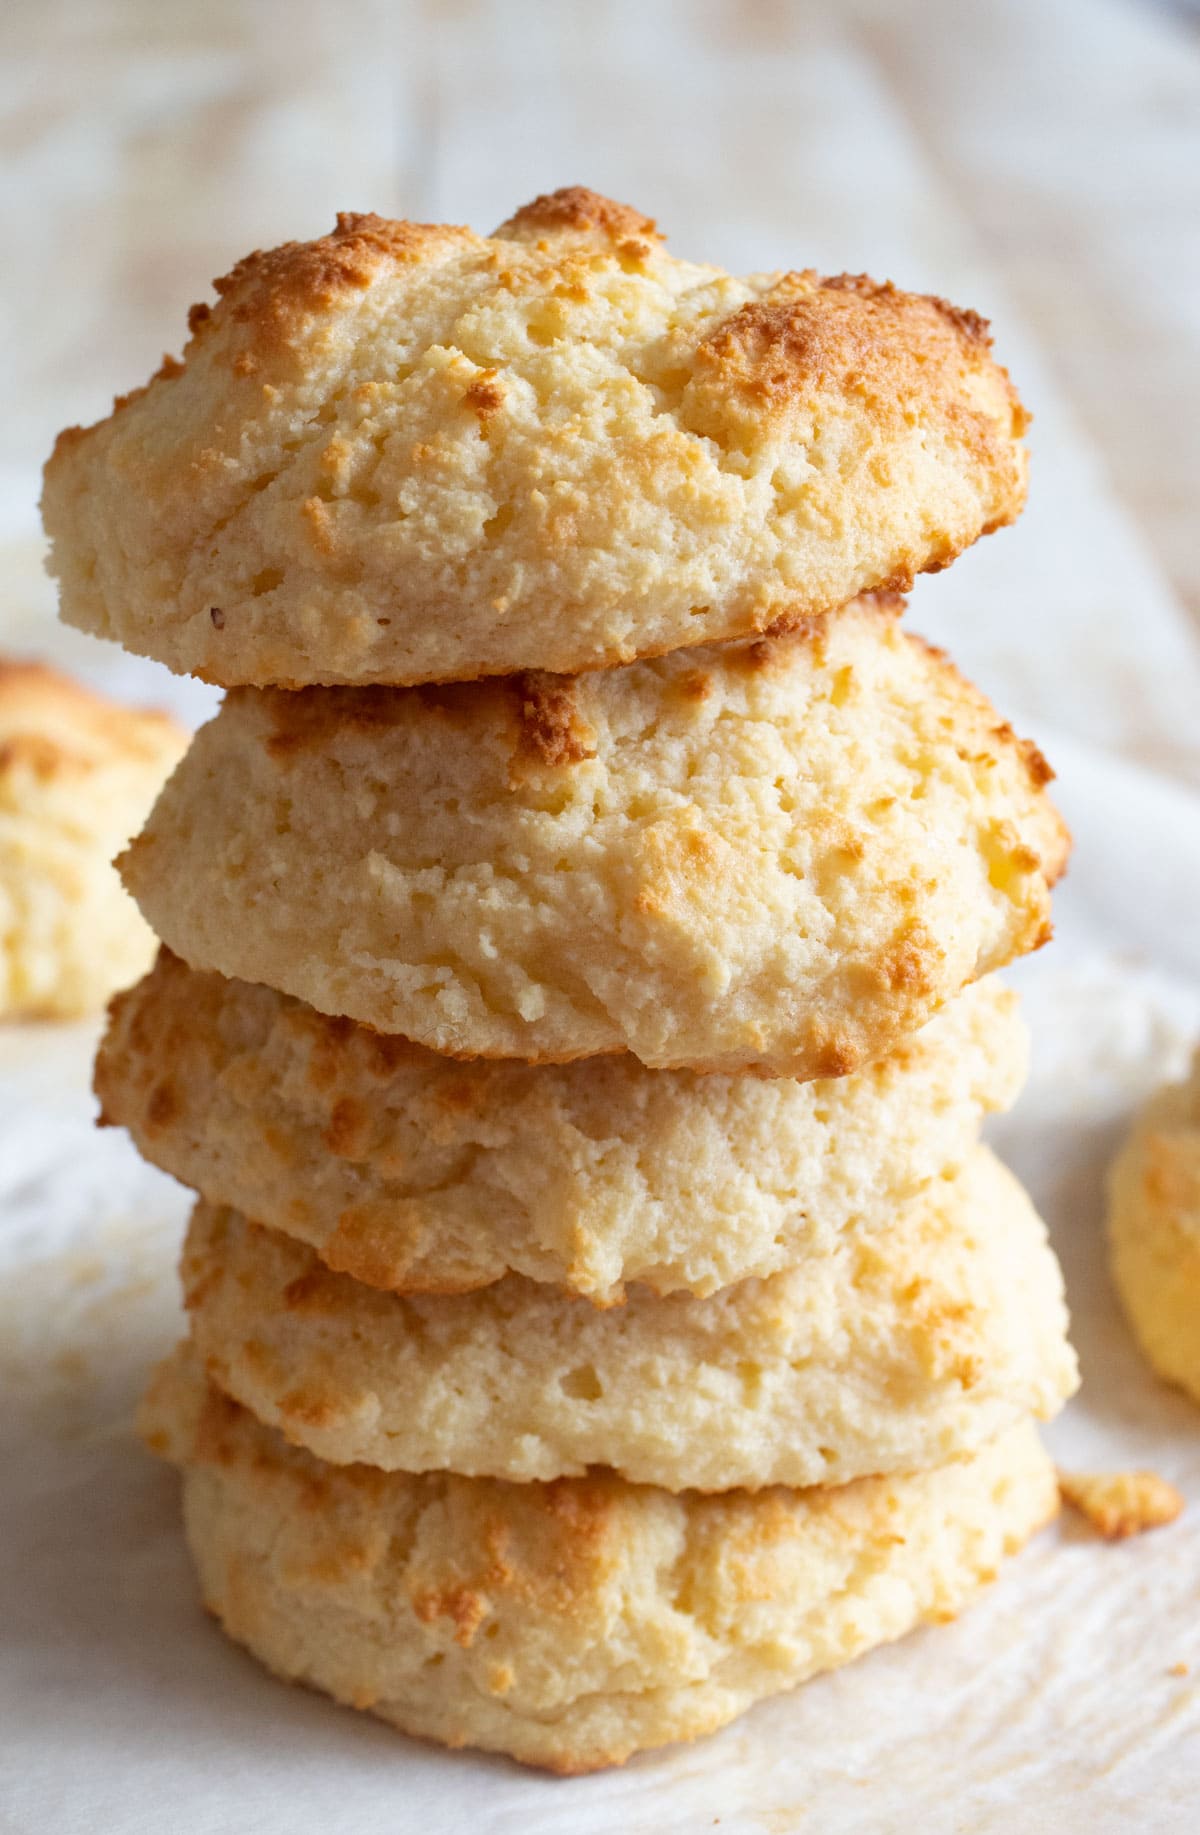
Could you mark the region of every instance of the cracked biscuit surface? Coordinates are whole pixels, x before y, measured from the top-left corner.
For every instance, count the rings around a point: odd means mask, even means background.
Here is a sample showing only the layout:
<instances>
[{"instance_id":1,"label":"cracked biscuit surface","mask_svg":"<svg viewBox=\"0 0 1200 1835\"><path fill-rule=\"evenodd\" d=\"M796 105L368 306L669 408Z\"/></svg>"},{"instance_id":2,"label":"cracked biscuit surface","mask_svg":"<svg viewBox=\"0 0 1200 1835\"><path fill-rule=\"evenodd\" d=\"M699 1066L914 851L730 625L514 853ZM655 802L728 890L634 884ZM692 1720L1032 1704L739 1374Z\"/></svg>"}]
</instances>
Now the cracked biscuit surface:
<instances>
[{"instance_id":1,"label":"cracked biscuit surface","mask_svg":"<svg viewBox=\"0 0 1200 1835\"><path fill-rule=\"evenodd\" d=\"M624 1763L635 1751L710 1733L754 1704L926 1623L950 1620L1058 1507L1054 1471L1029 1424L1018 1425L964 1460L924 1473L809 1491L675 1495L601 1474L544 1485L322 1466L206 1385L186 1354L163 1365L142 1408L141 1430L152 1448L182 1468L186 1529L206 1604L230 1634L282 1678L315 1686L410 1733L454 1747L479 1746L564 1774Z\"/></svg>"},{"instance_id":2,"label":"cracked biscuit surface","mask_svg":"<svg viewBox=\"0 0 1200 1835\"><path fill-rule=\"evenodd\" d=\"M563 1060L627 1048L649 1066L817 1078L845 1075L884 1054L969 983L1049 937L1049 887L1066 861L1067 835L1045 792L1049 767L937 653L901 631L893 603L864 599L831 621L717 652L688 652L569 680L545 675L440 689L235 691L198 736L121 867L155 933L191 965L260 983L451 1055Z\"/></svg>"},{"instance_id":3,"label":"cracked biscuit surface","mask_svg":"<svg viewBox=\"0 0 1200 1835\"><path fill-rule=\"evenodd\" d=\"M218 304L193 308L188 349L96 426L64 432L47 467L43 508L66 621L221 685L452 681L536 667L567 673L759 631L780 618L822 614L864 590L907 585L1019 513L1025 490L1024 414L977 315L858 276L821 277L810 271L739 278L669 257L652 223L636 212L576 188L536 200L488 239L465 229L346 215L329 237L251 255L218 284Z\"/></svg>"},{"instance_id":4,"label":"cracked biscuit surface","mask_svg":"<svg viewBox=\"0 0 1200 1835\"><path fill-rule=\"evenodd\" d=\"M1110 1262L1116 1288L1142 1351L1155 1372L1200 1402L1200 1051L1188 1077L1159 1091L1143 1109L1111 1170L1109 1189Z\"/></svg>"},{"instance_id":5,"label":"cracked biscuit surface","mask_svg":"<svg viewBox=\"0 0 1200 1835\"><path fill-rule=\"evenodd\" d=\"M960 1168L974 1147L981 1115L1010 1106L1025 1075L1026 1036L1014 995L991 976L966 991L889 1057L843 1079L808 1083L646 1070L629 1052L564 1066L456 1060L317 1011L272 989L193 970L164 950L152 973L114 1003L95 1071L104 1120L128 1127L142 1155L206 1196L310 1244L327 1264L375 1287L407 1292L468 1290L516 1272L584 1294L601 1306L621 1299L625 1282L704 1295L748 1276L762 1276L830 1249L844 1230L882 1228L931 1181Z\"/></svg>"},{"instance_id":6,"label":"cracked biscuit surface","mask_svg":"<svg viewBox=\"0 0 1200 1835\"><path fill-rule=\"evenodd\" d=\"M624 1305L602 1310L516 1275L466 1295L405 1297L384 1293L329 1270L304 1245L202 1201L193 1214L181 1265L193 1340L213 1380L264 1420L326 1461L527 1480L579 1475L595 1464L673 1490L840 1483L871 1473L925 1469L977 1447L1030 1412L1049 1419L1076 1384L1060 1275L1041 1223L1015 1179L983 1148L956 1179L937 1181L879 1232L848 1236L827 1254L765 1279L742 1282L704 1299L631 1290Z\"/></svg>"},{"instance_id":7,"label":"cracked biscuit surface","mask_svg":"<svg viewBox=\"0 0 1200 1835\"><path fill-rule=\"evenodd\" d=\"M44 664L0 658L0 1017L75 1017L102 1008L109 995L145 971L153 957L154 939L113 870L112 860L145 815L161 784L184 750L187 736L167 715L120 706Z\"/></svg>"}]
</instances>

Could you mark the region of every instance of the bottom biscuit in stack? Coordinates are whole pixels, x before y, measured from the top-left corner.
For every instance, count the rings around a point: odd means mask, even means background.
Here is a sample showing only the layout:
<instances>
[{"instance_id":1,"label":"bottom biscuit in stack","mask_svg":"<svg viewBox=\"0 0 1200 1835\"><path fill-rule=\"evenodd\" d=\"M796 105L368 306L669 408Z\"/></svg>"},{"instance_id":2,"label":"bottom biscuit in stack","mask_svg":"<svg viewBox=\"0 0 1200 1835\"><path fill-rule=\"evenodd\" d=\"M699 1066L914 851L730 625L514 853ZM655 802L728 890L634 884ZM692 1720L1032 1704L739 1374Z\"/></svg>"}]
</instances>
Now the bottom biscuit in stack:
<instances>
[{"instance_id":1,"label":"bottom biscuit in stack","mask_svg":"<svg viewBox=\"0 0 1200 1835\"><path fill-rule=\"evenodd\" d=\"M713 1731L755 1702L930 1621L947 1620L1057 1508L1055 1474L1030 1424L1016 1426L968 1457L920 1475L863 1479L839 1488L674 1494L605 1474L531 1484L322 1465L211 1388L186 1349L162 1366L142 1407L141 1430L151 1447L183 1469L187 1532L207 1603L229 1633L284 1678L308 1683L421 1737L506 1752L527 1763L570 1774L623 1762L636 1751Z\"/></svg>"}]
</instances>

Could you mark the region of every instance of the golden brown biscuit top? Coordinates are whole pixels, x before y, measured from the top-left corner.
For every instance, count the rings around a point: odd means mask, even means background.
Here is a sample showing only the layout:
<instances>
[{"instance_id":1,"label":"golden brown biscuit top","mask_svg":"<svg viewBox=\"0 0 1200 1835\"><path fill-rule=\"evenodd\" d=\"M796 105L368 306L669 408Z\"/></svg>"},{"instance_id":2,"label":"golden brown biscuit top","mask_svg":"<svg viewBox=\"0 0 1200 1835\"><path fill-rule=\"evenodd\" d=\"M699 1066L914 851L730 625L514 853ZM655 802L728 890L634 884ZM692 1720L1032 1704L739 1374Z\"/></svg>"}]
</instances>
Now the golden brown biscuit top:
<instances>
[{"instance_id":1,"label":"golden brown biscuit top","mask_svg":"<svg viewBox=\"0 0 1200 1835\"><path fill-rule=\"evenodd\" d=\"M214 282L217 304L196 303L188 313L190 336L182 364L168 355L151 383L170 381L182 374L188 360L220 330L227 343L231 369L241 380L258 377L309 341L316 321L398 269L435 268L457 255L490 270L497 289L517 294L543 291L575 304L586 302L607 271L642 272L651 280L683 269L700 284L730 280L720 267L694 267L671 258L652 218L578 185L542 195L520 209L488 238L463 226L428 224L344 211L326 236L252 252ZM665 340L679 342L677 373L668 360L653 378L656 388L691 395L685 418L694 431L736 446L739 436L730 405L739 403L758 425L803 409L815 390L840 389L869 399L872 412L896 418L913 395L929 401L961 384L962 374L985 360L992 344L987 321L938 297L912 294L862 275L819 276L813 269L756 278L754 296L726 315L696 343L680 328ZM1030 419L1011 390L1013 437L1019 438ZM55 450L73 444L85 430L72 426L59 435ZM115 399L114 413L145 395L142 387ZM491 398L473 403L485 413L500 403ZM996 439L980 422L980 440Z\"/></svg>"},{"instance_id":2,"label":"golden brown biscuit top","mask_svg":"<svg viewBox=\"0 0 1200 1835\"><path fill-rule=\"evenodd\" d=\"M607 198L583 186L569 186L540 196L521 208L495 232L497 240L536 240L551 234L571 232L593 236L598 242L607 241L617 244L645 239L661 243L663 239L654 221L633 208Z\"/></svg>"},{"instance_id":3,"label":"golden brown biscuit top","mask_svg":"<svg viewBox=\"0 0 1200 1835\"><path fill-rule=\"evenodd\" d=\"M347 213L327 236L248 255L191 314L188 346L101 423L61 434L46 470L43 510L64 620L221 686L412 685L551 671L566 675L737 638L833 613L861 591L899 592L1020 512L1026 487L1025 415L978 315L861 275L824 278L809 269L742 276L673 256L648 217L576 186L535 199L493 234Z\"/></svg>"},{"instance_id":4,"label":"golden brown biscuit top","mask_svg":"<svg viewBox=\"0 0 1200 1835\"><path fill-rule=\"evenodd\" d=\"M724 396L741 396L759 416L787 408L798 394L810 395L814 386L835 388L870 399L874 413L900 415L905 397L943 371L957 369L990 351L992 343L988 322L973 311L957 308L940 297L910 294L861 274L821 277L813 269L779 275L762 297L746 302L705 337L697 349L697 376L715 384ZM1020 438L1030 418L1013 394L1013 435Z\"/></svg>"}]
</instances>

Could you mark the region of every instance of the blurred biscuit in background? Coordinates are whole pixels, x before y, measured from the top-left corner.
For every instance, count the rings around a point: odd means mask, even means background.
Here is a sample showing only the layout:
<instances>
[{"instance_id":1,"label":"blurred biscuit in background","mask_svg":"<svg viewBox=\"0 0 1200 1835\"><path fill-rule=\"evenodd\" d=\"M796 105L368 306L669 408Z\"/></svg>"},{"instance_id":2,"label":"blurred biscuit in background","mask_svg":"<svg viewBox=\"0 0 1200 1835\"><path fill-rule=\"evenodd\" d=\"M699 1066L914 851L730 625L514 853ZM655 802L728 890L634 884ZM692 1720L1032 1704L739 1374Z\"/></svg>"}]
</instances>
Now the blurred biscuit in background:
<instances>
[{"instance_id":1,"label":"blurred biscuit in background","mask_svg":"<svg viewBox=\"0 0 1200 1835\"><path fill-rule=\"evenodd\" d=\"M1200 1051L1187 1079L1161 1089L1141 1112L1126 1143L1113 1166L1110 1181L1109 1222L1111 1265L1116 1288L1144 1356L1159 1375L1200 1401Z\"/></svg>"},{"instance_id":2,"label":"blurred biscuit in background","mask_svg":"<svg viewBox=\"0 0 1200 1835\"><path fill-rule=\"evenodd\" d=\"M160 786L185 749L187 734L166 714L120 706L42 663L0 657L0 1017L74 1017L100 1009L114 990L131 982L153 959L155 941L112 868L112 858L142 821Z\"/></svg>"}]
</instances>

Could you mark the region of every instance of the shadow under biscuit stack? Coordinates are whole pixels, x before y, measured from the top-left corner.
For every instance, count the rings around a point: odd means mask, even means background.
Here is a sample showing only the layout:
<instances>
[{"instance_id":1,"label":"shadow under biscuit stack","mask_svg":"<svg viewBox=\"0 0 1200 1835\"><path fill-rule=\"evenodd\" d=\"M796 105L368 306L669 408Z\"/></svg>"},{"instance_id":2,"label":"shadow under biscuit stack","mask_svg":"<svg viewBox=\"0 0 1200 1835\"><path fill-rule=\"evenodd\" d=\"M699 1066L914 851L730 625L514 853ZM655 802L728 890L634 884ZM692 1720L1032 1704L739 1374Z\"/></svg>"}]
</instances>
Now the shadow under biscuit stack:
<instances>
[{"instance_id":1,"label":"shadow under biscuit stack","mask_svg":"<svg viewBox=\"0 0 1200 1835\"><path fill-rule=\"evenodd\" d=\"M756 1701L958 1609L1056 1509L1055 1477L1034 1431L1075 1387L1058 1268L1027 1197L978 1140L982 1118L1016 1099L1026 1048L1016 1003L992 972L1047 939L1049 892L1068 850L1039 759L940 655L905 633L897 590L1017 514L1024 496L1023 413L975 315L857 277L733 276L673 259L639 213L575 189L537 200L489 239L464 230L345 217L330 238L250 257L194 313L188 351L97 428L64 434L47 469L45 512L65 618L231 690L172 778L121 870L164 948L151 975L114 1002L95 1076L104 1116L199 1195L182 1256L190 1336L151 1382L142 1432L182 1472L186 1529L208 1607L267 1666L420 1735L572 1773L715 1729Z\"/></svg>"}]
</instances>

